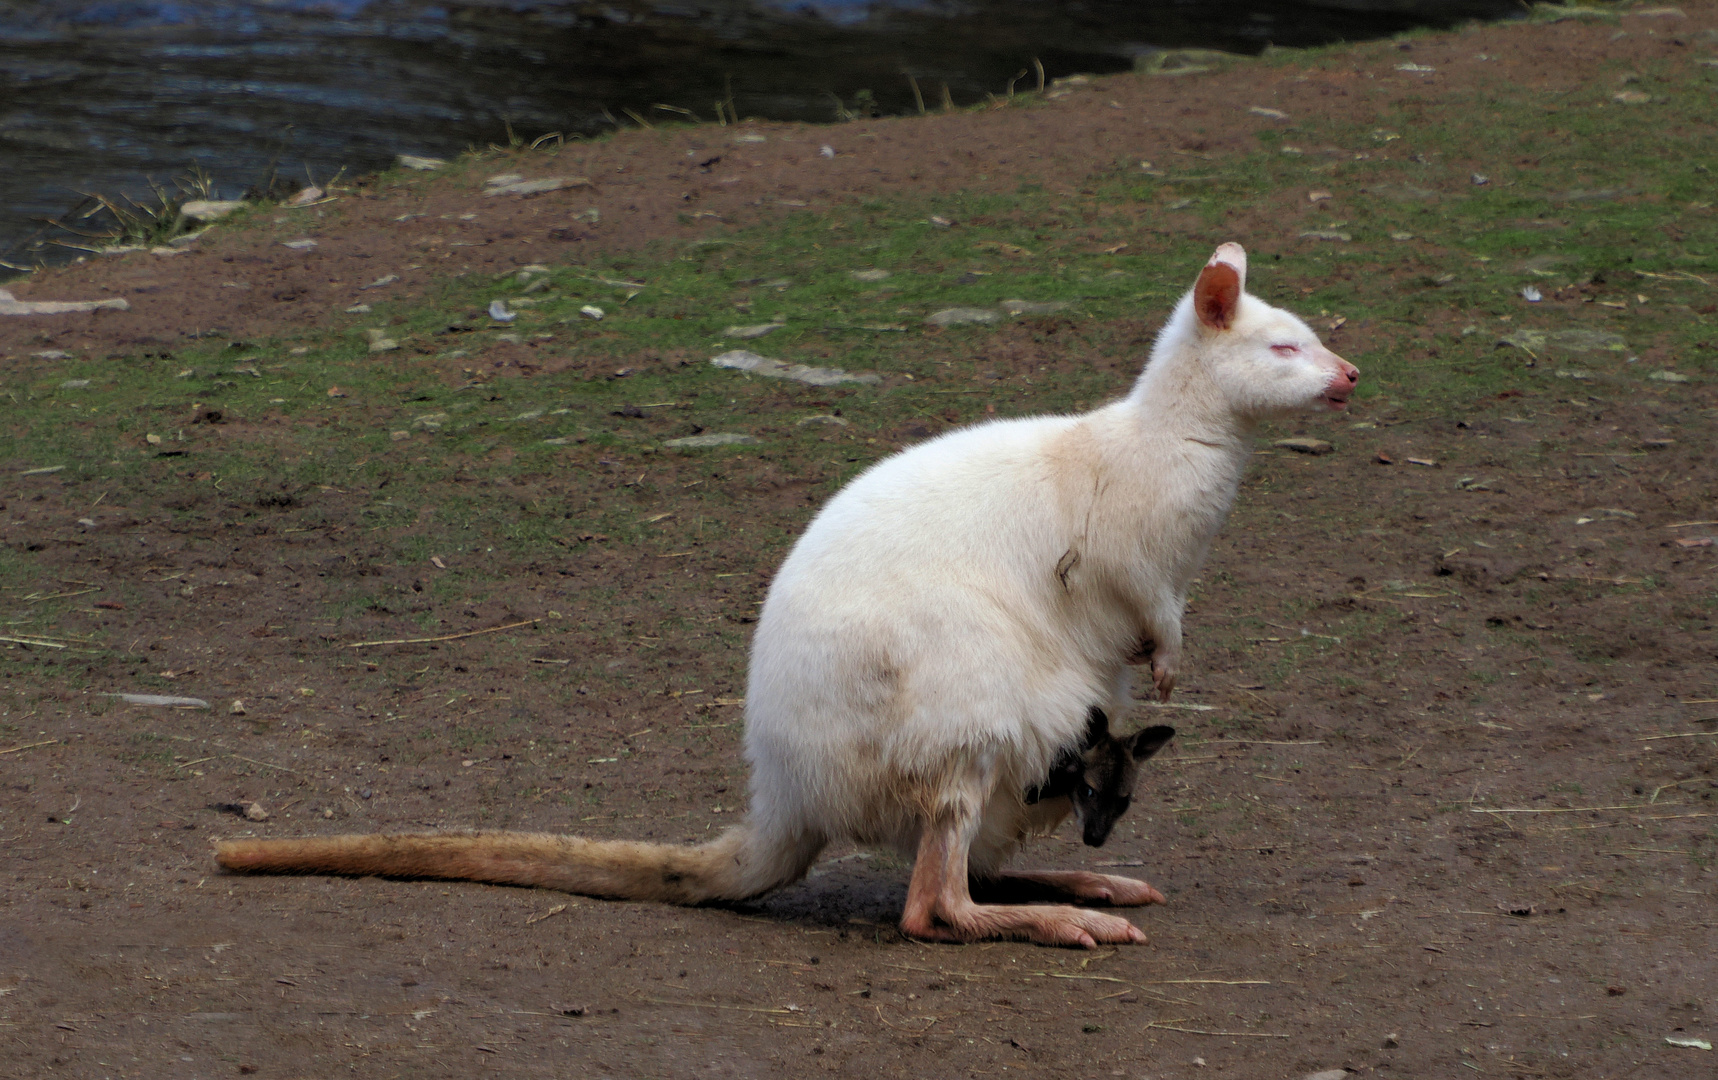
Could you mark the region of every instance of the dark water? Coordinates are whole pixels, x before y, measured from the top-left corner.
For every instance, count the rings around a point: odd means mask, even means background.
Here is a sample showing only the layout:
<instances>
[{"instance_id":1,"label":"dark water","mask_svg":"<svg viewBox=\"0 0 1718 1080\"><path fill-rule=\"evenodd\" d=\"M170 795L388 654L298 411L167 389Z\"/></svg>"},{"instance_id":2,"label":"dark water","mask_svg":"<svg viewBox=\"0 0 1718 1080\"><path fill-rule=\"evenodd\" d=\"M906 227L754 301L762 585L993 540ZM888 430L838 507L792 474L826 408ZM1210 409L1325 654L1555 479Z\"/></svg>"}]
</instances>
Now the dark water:
<instances>
[{"instance_id":1,"label":"dark water","mask_svg":"<svg viewBox=\"0 0 1718 1080\"><path fill-rule=\"evenodd\" d=\"M83 192L147 196L150 179L172 191L175 179L200 170L220 197L234 197L276 175L300 182L384 166L399 152L448 156L469 147L554 132L591 134L630 120L625 109L660 120L665 103L713 120L717 101L731 98L741 116L832 121L839 108L905 112L916 108L904 72L913 74L932 108L947 90L956 104L980 100L1039 58L1049 76L1120 71L1157 49L1196 46L1243 52L1379 36L1417 25L1440 25L1519 11L1513 0L696 0L469 0L459 3L412 0L0 0L0 259L23 265L63 257L76 236L43 223L77 207Z\"/></svg>"}]
</instances>

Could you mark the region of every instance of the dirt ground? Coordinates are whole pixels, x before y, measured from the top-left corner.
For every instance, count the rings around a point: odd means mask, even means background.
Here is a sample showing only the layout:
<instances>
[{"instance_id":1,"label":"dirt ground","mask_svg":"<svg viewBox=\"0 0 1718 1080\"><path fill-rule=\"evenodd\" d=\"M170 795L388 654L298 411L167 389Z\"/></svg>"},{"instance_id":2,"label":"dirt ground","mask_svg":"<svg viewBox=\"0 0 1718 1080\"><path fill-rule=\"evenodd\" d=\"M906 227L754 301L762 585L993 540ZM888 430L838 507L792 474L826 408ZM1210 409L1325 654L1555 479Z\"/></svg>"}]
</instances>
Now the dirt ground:
<instances>
[{"instance_id":1,"label":"dirt ground","mask_svg":"<svg viewBox=\"0 0 1718 1080\"><path fill-rule=\"evenodd\" d=\"M1134 867L1170 900L1134 914L1151 944L1087 954L1014 944L920 945L896 932L908 867L889 856L836 849L806 881L750 906L687 910L458 883L236 877L212 866L215 837L496 826L675 841L704 839L745 805L738 742L746 631L782 546L809 518L819 477L760 460L659 460L657 507L724 523L686 560L619 545L500 567L503 585L435 608L445 634L539 622L438 644L347 646L411 633L429 568L381 563L357 494L328 488L313 503L237 504L204 485L112 492L98 528L77 525L94 492L15 474L0 489L0 539L34 560L33 595L100 587L106 598L66 619L109 650L6 654L0 764L0 1048L14 1077L649 1076L941 1076L1294 1077L1334 1069L1407 1077L1686 1077L1711 1074L1711 1053L1675 1040L1718 1040L1714 918L1715 593L1718 469L1709 451L1718 390L1702 382L1627 395L1523 389L1453 418L1403 412L1383 398L1302 429L1337 444L1331 455L1261 452L1188 615L1183 685L1161 718L1181 734L1148 768L1133 810L1101 852L1064 833L1023 852L1022 865ZM445 272L565 260L888 190L1068 183L1122 160L1170 153L1197 121L1205 154L1249 145L1249 105L1364 115L1395 92L1357 77L1343 89L1256 68L1193 80L1118 77L1075 87L1051 106L816 128L756 124L768 142L738 142L733 129L640 133L565 153L596 185L522 201L482 197L483 163L418 190L381 186L276 228L211 234L181 256L95 260L12 286L21 299L126 296L133 311L0 323L0 356L25 373L48 348L120 357L176 347L188 327L254 337L313 331L383 264L418 261L403 287L424 292ZM1674 50L1667 18L1619 45L1613 23L1486 26L1415 43L1415 59L1459 74L1481 52L1520 81L1578 81L1604 49ZM594 449L565 471L490 491L497 501L578 503L627 483ZM210 711L130 707L103 697L145 676L216 703ZM998 369L1061 347L1015 325L993 339ZM357 612L334 605L357 578L395 603ZM1675 30L1718 26L1712 6L1688 5ZM1365 369L1364 330L1332 339ZM305 256L277 246L285 231L320 242ZM220 807L255 802L271 815L258 824Z\"/></svg>"}]
</instances>

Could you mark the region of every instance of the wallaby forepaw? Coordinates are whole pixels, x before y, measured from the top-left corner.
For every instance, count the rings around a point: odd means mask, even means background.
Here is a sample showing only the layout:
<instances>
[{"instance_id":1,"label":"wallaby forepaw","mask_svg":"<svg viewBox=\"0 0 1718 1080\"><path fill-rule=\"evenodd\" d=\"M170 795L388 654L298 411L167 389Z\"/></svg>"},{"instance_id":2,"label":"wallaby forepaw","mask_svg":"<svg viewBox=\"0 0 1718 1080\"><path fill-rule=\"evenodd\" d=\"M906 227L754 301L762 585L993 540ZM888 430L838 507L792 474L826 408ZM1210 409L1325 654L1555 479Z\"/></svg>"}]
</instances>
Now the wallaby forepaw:
<instances>
[{"instance_id":1,"label":"wallaby forepaw","mask_svg":"<svg viewBox=\"0 0 1718 1080\"><path fill-rule=\"evenodd\" d=\"M1152 670L1155 687L1159 693L1160 699L1165 702L1169 701L1176 682L1176 672L1160 665L1154 665Z\"/></svg>"}]
</instances>

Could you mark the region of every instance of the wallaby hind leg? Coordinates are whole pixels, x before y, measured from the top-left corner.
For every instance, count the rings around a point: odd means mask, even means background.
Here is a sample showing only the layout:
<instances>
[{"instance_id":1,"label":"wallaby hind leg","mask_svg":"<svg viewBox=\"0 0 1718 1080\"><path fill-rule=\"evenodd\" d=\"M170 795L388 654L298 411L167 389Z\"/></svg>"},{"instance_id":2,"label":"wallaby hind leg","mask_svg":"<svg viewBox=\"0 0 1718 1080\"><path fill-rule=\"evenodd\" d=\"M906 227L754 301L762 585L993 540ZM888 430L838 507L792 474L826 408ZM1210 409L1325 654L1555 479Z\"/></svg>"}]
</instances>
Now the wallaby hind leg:
<instances>
[{"instance_id":1,"label":"wallaby hind leg","mask_svg":"<svg viewBox=\"0 0 1718 1080\"><path fill-rule=\"evenodd\" d=\"M974 884L986 897L1059 898L1118 906L1138 906L1167 903L1164 895L1148 883L1135 879L1083 871L1002 871L993 880L976 879Z\"/></svg>"},{"instance_id":2,"label":"wallaby hind leg","mask_svg":"<svg viewBox=\"0 0 1718 1080\"><path fill-rule=\"evenodd\" d=\"M977 827L976 815L955 809L928 823L922 833L901 925L905 934L922 939L962 943L992 938L1020 938L1042 944L1094 948L1099 944L1144 943L1145 935L1124 918L1068 906L981 905L972 901L968 881L968 849Z\"/></svg>"}]
</instances>

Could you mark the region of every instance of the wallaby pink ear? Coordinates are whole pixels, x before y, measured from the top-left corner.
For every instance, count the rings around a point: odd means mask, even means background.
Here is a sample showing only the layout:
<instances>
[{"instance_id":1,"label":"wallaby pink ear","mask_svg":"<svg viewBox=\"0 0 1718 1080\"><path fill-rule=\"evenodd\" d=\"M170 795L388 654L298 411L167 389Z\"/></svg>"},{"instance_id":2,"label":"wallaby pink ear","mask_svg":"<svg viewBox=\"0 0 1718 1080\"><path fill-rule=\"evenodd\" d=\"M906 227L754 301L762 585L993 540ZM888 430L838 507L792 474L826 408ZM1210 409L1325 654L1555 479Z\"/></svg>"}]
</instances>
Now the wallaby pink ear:
<instances>
[{"instance_id":1,"label":"wallaby pink ear","mask_svg":"<svg viewBox=\"0 0 1718 1080\"><path fill-rule=\"evenodd\" d=\"M1229 263L1213 260L1201 272L1194 288L1194 305L1199 321L1208 328L1215 330L1226 330L1233 324L1242 291L1242 280L1240 271Z\"/></svg>"}]
</instances>

